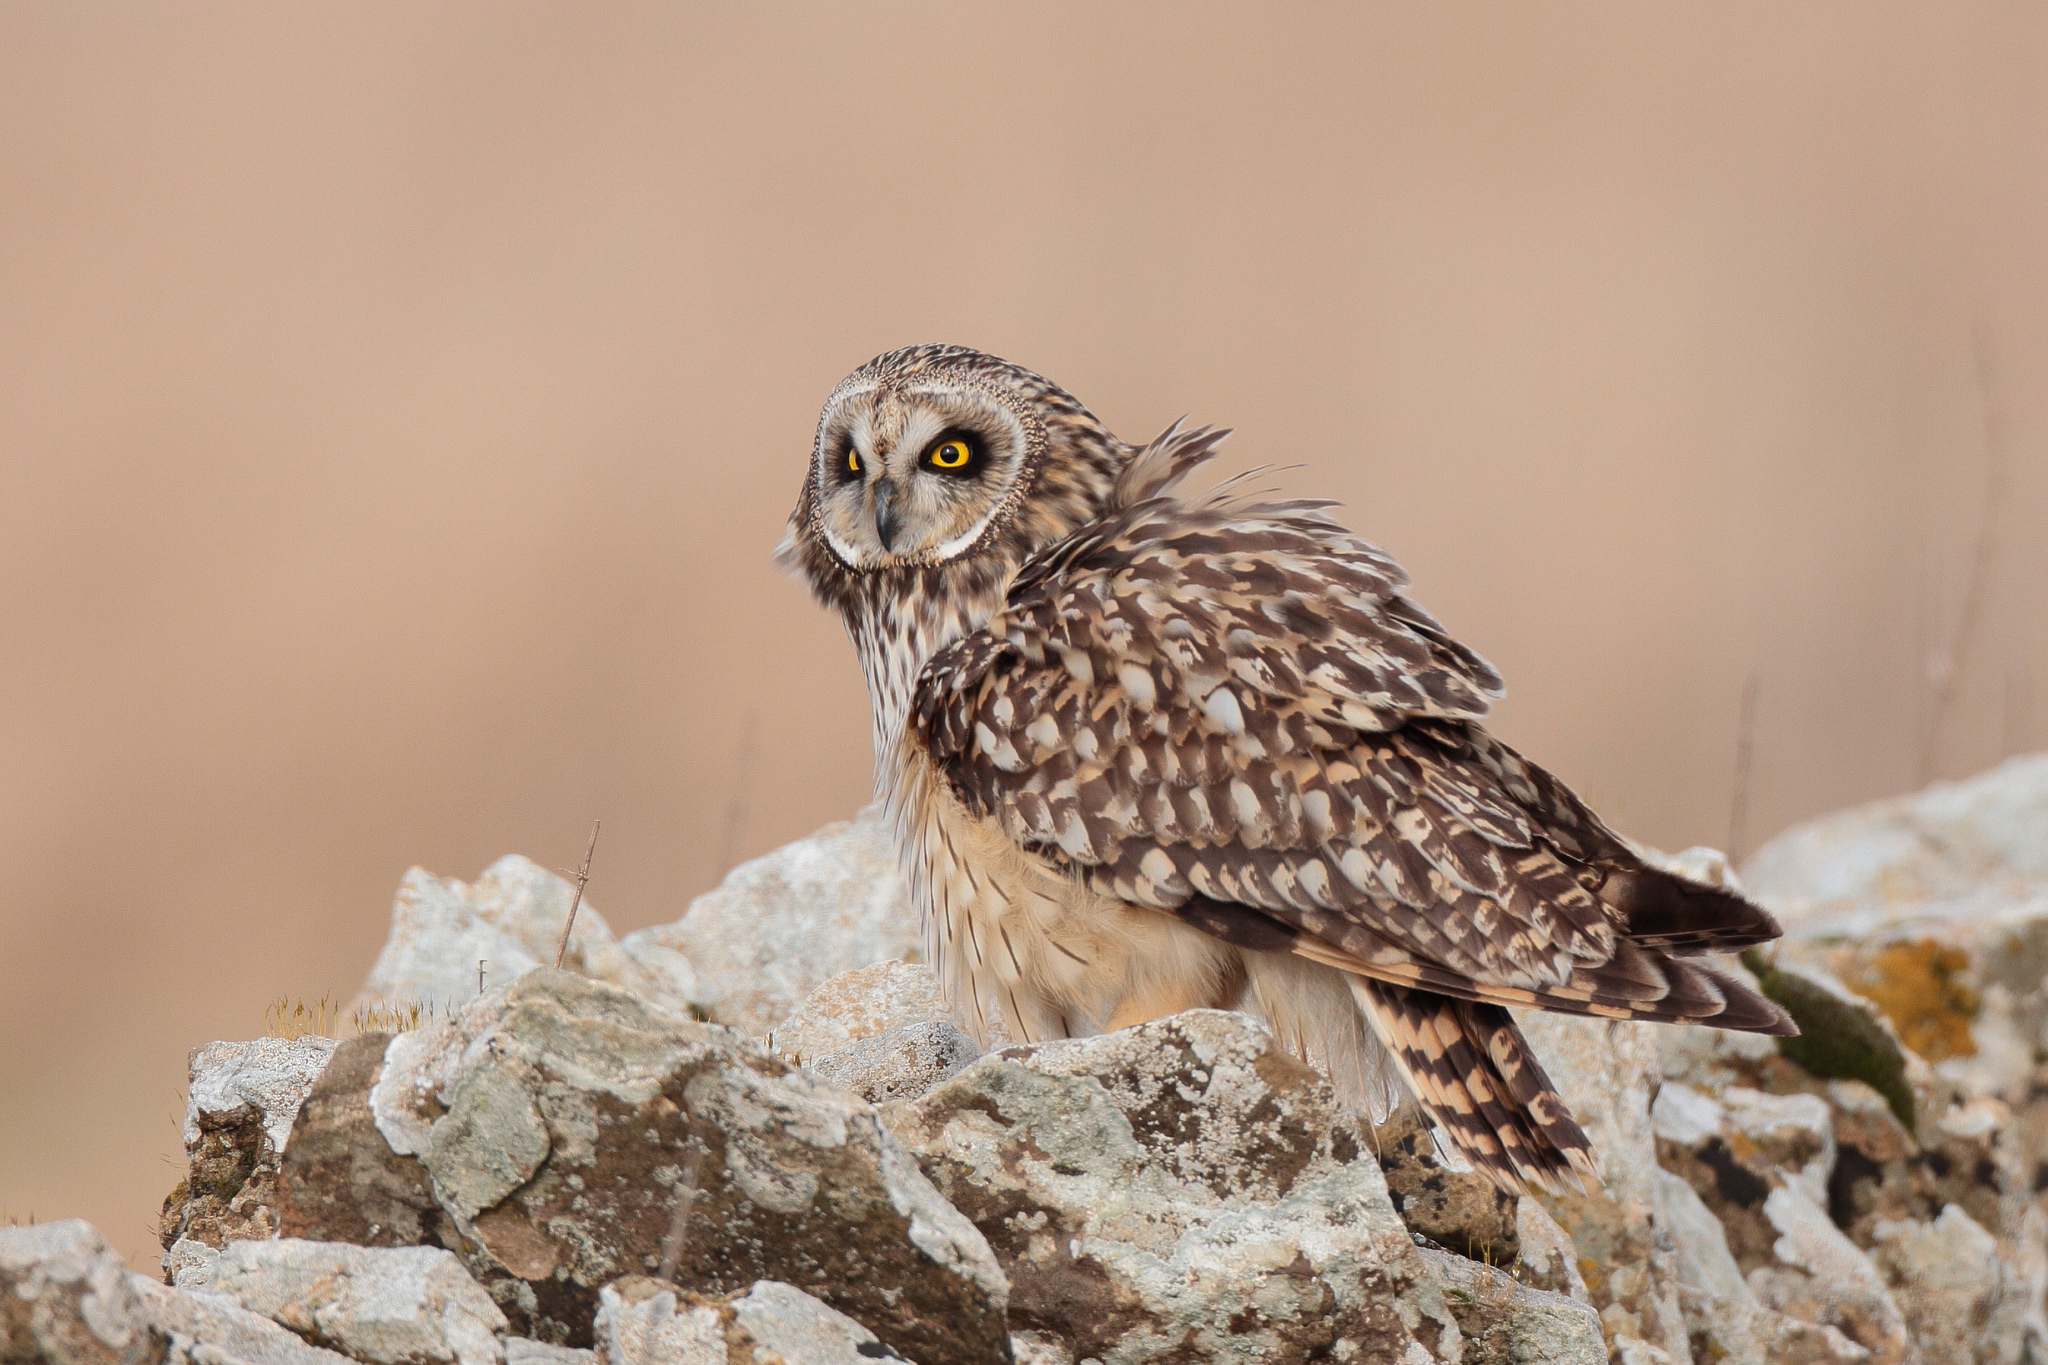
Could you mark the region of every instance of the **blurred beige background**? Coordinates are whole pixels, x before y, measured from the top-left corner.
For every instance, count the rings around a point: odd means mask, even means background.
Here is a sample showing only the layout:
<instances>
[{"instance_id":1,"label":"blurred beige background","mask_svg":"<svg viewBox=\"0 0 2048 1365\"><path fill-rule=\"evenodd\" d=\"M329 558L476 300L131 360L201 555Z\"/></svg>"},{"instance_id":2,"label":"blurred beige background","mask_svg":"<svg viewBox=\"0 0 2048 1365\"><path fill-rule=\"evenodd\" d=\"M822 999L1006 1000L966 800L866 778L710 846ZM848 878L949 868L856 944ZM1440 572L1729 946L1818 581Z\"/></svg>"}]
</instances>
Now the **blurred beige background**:
<instances>
[{"instance_id":1,"label":"blurred beige background","mask_svg":"<svg viewBox=\"0 0 2048 1365\"><path fill-rule=\"evenodd\" d=\"M1044 370L1137 439L1182 413L1237 426L1229 468L1275 461L1285 490L1342 498L1352 523L1405 560L1425 601L1508 675L1501 730L1653 843L1727 842L1743 682L1758 680L1747 843L1808 815L1913 786L1932 702L1927 660L1956 636L1989 487L1998 496L1988 573L1933 766L1955 776L2048 741L2048 368L2048 13L2038 5L1649 5L134 5L0 3L0 1210L0 1218L90 1216L141 1264L173 1166L186 1049L261 1031L272 998L352 994L382 940L391 890L409 863L467 877L507 850L568 864L604 817L592 901L621 929L673 918L727 866L856 809L869 787L865 698L840 629L769 565L824 393L878 350L931 338L971 343Z\"/></svg>"}]
</instances>

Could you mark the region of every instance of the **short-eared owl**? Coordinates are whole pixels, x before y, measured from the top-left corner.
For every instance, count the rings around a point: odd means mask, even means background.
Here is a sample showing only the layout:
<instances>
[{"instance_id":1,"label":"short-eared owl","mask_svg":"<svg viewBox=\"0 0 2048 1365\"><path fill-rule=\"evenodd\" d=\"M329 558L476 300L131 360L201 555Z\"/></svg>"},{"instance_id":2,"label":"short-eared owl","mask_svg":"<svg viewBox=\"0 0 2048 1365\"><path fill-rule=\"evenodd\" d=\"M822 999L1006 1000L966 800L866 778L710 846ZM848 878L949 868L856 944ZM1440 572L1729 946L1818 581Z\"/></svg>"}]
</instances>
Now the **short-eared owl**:
<instances>
[{"instance_id":1,"label":"short-eared owl","mask_svg":"<svg viewBox=\"0 0 2048 1365\"><path fill-rule=\"evenodd\" d=\"M1498 674L1407 596L1401 567L1331 519L1327 503L1174 493L1226 433L1172 427L1141 449L1119 440L1070 394L1032 372L964 347L929 345L889 352L858 368L830 394L781 557L845 620L870 690L879 776L932 964L976 1031L992 1009L1024 1041L1113 1028L1194 1006L1251 1007L1379 1119L1403 1082L1449 1141L1502 1187L1569 1188L1598 1169L1589 1145L1522 1038L1508 1006L1793 1033L1785 1012L1733 979L1683 959L1768 941L1781 931L1768 913L1736 895L1649 867L1561 782L1487 733L1480 722L1502 691Z\"/></svg>"}]
</instances>

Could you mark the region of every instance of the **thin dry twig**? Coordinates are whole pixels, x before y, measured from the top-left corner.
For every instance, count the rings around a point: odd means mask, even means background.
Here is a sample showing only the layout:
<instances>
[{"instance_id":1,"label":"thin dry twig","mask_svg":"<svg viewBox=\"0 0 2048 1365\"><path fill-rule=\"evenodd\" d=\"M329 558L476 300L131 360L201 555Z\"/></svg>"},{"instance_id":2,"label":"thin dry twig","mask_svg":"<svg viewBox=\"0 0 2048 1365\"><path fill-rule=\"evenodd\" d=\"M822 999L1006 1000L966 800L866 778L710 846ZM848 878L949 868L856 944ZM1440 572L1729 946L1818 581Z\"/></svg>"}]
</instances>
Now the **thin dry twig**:
<instances>
[{"instance_id":1,"label":"thin dry twig","mask_svg":"<svg viewBox=\"0 0 2048 1365\"><path fill-rule=\"evenodd\" d=\"M1984 432L1985 498L1965 593L1952 641L1928 657L1929 712L1916 770L1917 784L1923 786L1933 779L1941 733L1955 700L1988 594L1996 555L1997 514L2003 495L2006 432L1987 329L1980 322L1972 338L1976 377L1980 394Z\"/></svg>"},{"instance_id":2,"label":"thin dry twig","mask_svg":"<svg viewBox=\"0 0 2048 1365\"><path fill-rule=\"evenodd\" d=\"M1745 681L1740 704L1733 794L1731 804L1727 850L1728 862L1738 864L1745 850L1746 834L1750 801L1750 791L1758 686L1758 676L1753 672Z\"/></svg>"},{"instance_id":3,"label":"thin dry twig","mask_svg":"<svg viewBox=\"0 0 2048 1365\"><path fill-rule=\"evenodd\" d=\"M594 851L602 821L594 821L585 856L580 865L573 873L563 868L563 875L571 877L575 880L575 890L553 964L557 969L562 966L577 913L589 878Z\"/></svg>"}]
</instances>

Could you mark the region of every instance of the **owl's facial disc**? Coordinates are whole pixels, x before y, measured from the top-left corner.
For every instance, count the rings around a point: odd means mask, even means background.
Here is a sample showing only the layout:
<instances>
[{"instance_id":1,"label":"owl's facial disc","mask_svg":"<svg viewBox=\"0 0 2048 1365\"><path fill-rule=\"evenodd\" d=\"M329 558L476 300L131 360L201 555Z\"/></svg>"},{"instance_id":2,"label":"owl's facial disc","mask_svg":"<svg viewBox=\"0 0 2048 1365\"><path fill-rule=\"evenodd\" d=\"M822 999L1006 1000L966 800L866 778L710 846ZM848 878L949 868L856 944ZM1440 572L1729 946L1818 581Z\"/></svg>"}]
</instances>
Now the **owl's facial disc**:
<instances>
[{"instance_id":1,"label":"owl's facial disc","mask_svg":"<svg viewBox=\"0 0 2048 1365\"><path fill-rule=\"evenodd\" d=\"M1000 510L1023 467L1027 440L1022 423L1007 406L978 391L936 386L899 389L868 388L840 394L821 424L815 476L822 529L836 554L850 567L861 569L900 564L937 564L969 551Z\"/></svg>"}]
</instances>

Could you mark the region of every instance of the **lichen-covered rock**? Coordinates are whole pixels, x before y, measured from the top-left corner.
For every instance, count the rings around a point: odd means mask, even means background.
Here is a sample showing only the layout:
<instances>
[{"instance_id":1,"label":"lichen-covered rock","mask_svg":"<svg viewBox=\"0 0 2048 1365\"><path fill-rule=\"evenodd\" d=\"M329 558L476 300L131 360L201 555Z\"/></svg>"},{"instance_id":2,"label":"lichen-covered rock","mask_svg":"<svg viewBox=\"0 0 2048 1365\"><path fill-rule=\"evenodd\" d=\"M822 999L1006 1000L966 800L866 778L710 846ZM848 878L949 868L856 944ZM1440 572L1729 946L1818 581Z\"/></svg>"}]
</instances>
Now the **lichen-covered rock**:
<instances>
[{"instance_id":1,"label":"lichen-covered rock","mask_svg":"<svg viewBox=\"0 0 2048 1365\"><path fill-rule=\"evenodd\" d=\"M842 1048L813 1057L805 1068L812 1074L875 1104L918 1097L978 1058L981 1050L959 1029L948 1022L936 1021L909 1026L855 1042Z\"/></svg>"},{"instance_id":2,"label":"lichen-covered rock","mask_svg":"<svg viewBox=\"0 0 2048 1365\"><path fill-rule=\"evenodd\" d=\"M98 1232L80 1219L54 1223L0 1228L0 1361L7 1365L151 1365L163 1355L166 1342L147 1322L123 1261Z\"/></svg>"},{"instance_id":3,"label":"lichen-covered rock","mask_svg":"<svg viewBox=\"0 0 2048 1365\"><path fill-rule=\"evenodd\" d=\"M572 1345L587 1344L601 1286L625 1276L669 1268L675 1281L695 1293L728 1294L776 1278L816 1294L922 1365L989 1360L1002 1355L1006 1281L981 1234L940 1197L868 1105L770 1056L730 1030L674 1014L609 984L542 968L480 999L447 1022L393 1038L366 1101L388 1150L419 1163L472 1272L492 1291L521 1335Z\"/></svg>"},{"instance_id":4,"label":"lichen-covered rock","mask_svg":"<svg viewBox=\"0 0 2048 1365\"><path fill-rule=\"evenodd\" d=\"M1586 1287L1616 1358L1656 1359L1644 1353L1653 1350L1676 1362L1688 1358L1687 1327L1680 1304L1677 1248L1661 1203L1664 1187L1649 1123L1650 1099L1660 1080L1657 1025L1526 1012L1517 1015L1534 1051L1601 1156L1604 1174L1600 1185L1581 1194L1537 1196L1577 1247Z\"/></svg>"},{"instance_id":5,"label":"lichen-covered rock","mask_svg":"<svg viewBox=\"0 0 2048 1365\"><path fill-rule=\"evenodd\" d=\"M419 1005L433 1015L459 1008L477 996L479 964L483 962L486 985L507 982L540 965L552 964L575 892L572 883L523 857L511 854L491 864L474 883L439 877L416 867L406 872L394 899L389 936L352 1008L395 1022ZM697 974L686 956L671 950L636 954L618 942L587 896L580 904L562 968L611 983L675 1008L686 1009L698 1000Z\"/></svg>"},{"instance_id":6,"label":"lichen-covered rock","mask_svg":"<svg viewBox=\"0 0 2048 1365\"><path fill-rule=\"evenodd\" d=\"M1476 1171L1450 1169L1440 1159L1430 1130L1413 1105L1402 1105L1373 1134L1373 1148L1395 1206L1410 1230L1449 1250L1490 1265L1513 1265L1520 1255L1517 1221L1517 1197L1504 1192Z\"/></svg>"},{"instance_id":7,"label":"lichen-covered rock","mask_svg":"<svg viewBox=\"0 0 2048 1365\"><path fill-rule=\"evenodd\" d=\"M1366 1137L1323 1078L1276 1047L1263 1028L1243 1015L1201 1009L1101 1037L1005 1049L987 1056L916 1101L887 1107L889 1123L916 1149L941 1190L982 1229L1011 1276L1010 1325L1040 1358L1259 1362L1459 1359L1469 1336L1497 1337L1501 1318L1526 1306L1564 1339L1574 1332L1598 1354L1597 1330L1588 1315L1557 1317L1550 1299L1491 1298L1469 1305L1476 1317L1462 1325L1451 1308L1443 1263L1424 1256L1395 1212Z\"/></svg>"},{"instance_id":8,"label":"lichen-covered rock","mask_svg":"<svg viewBox=\"0 0 2048 1365\"><path fill-rule=\"evenodd\" d=\"M1869 1351L1874 1365L1892 1365L1917 1359L1917 1349L1903 1315L1884 1278L1866 1255L1796 1185L1774 1182L1761 1206L1762 1217L1778 1235L1770 1248L1770 1260L1748 1270L1746 1280L1762 1306L1809 1323L1834 1327Z\"/></svg>"},{"instance_id":9,"label":"lichen-covered rock","mask_svg":"<svg viewBox=\"0 0 2048 1365\"><path fill-rule=\"evenodd\" d=\"M287 1238L262 1242L238 1241L223 1250L213 1268L209 1288L248 1310L268 1318L314 1342L373 1365L500 1365L504 1355L497 1336L509 1326L503 1313L451 1252L433 1247L367 1247Z\"/></svg>"},{"instance_id":10,"label":"lichen-covered rock","mask_svg":"<svg viewBox=\"0 0 2048 1365\"><path fill-rule=\"evenodd\" d=\"M573 1348L520 1337L507 1337L504 1341L505 1365L599 1365L597 1353L589 1348Z\"/></svg>"},{"instance_id":11,"label":"lichen-covered rock","mask_svg":"<svg viewBox=\"0 0 2048 1365\"><path fill-rule=\"evenodd\" d=\"M2048 1011L2048 771L2048 753L2012 759L1965 782L1938 782L1921 791L1824 816L1777 836L1752 858L1745 872L1755 893L1777 913L1788 929L1783 961L1823 968L1880 1009L1904 1044L1969 1093L2020 1098L2012 1092L2029 1084Z\"/></svg>"},{"instance_id":12,"label":"lichen-covered rock","mask_svg":"<svg viewBox=\"0 0 2048 1365\"><path fill-rule=\"evenodd\" d=\"M791 1285L761 1280L746 1291L718 1298L679 1293L671 1283L644 1277L627 1277L602 1290L595 1331L599 1359L606 1365L865 1365L866 1361L906 1359L857 1322Z\"/></svg>"},{"instance_id":13,"label":"lichen-covered rock","mask_svg":"<svg viewBox=\"0 0 2048 1365\"><path fill-rule=\"evenodd\" d=\"M731 871L718 888L697 898L678 922L629 934L623 947L644 960L654 951L680 952L696 968L700 1002L714 1019L758 1036L786 1017L814 990L838 974L891 959L918 962L922 952L918 920L900 876L892 841L879 806L869 806L852 821L833 824Z\"/></svg>"},{"instance_id":14,"label":"lichen-covered rock","mask_svg":"<svg viewBox=\"0 0 2048 1365\"><path fill-rule=\"evenodd\" d=\"M1880 1222L1873 1230L1874 1260L1887 1279L1917 1341L1933 1359L1936 1344L1947 1344L1955 1360L1986 1365L2031 1359L2028 1314L2035 1307L2034 1297L2019 1270L2000 1254L1996 1238L1952 1203L1933 1221Z\"/></svg>"},{"instance_id":15,"label":"lichen-covered rock","mask_svg":"<svg viewBox=\"0 0 2048 1365\"><path fill-rule=\"evenodd\" d=\"M1816 1325L1761 1307L1752 1295L1720 1296L1702 1291L1688 1284L1681 1287L1681 1302L1689 1327L1693 1361L1721 1365L1861 1365L1871 1359L1871 1352L1832 1327Z\"/></svg>"},{"instance_id":16,"label":"lichen-covered rock","mask_svg":"<svg viewBox=\"0 0 2048 1365\"><path fill-rule=\"evenodd\" d=\"M132 1274L129 1279L145 1318L169 1343L160 1365L350 1365L348 1358L312 1344L267 1318L248 1311L228 1299L210 1292L187 1292Z\"/></svg>"},{"instance_id":17,"label":"lichen-covered rock","mask_svg":"<svg viewBox=\"0 0 2048 1365\"><path fill-rule=\"evenodd\" d=\"M930 967L892 959L841 973L817 986L791 1013L767 1032L768 1049L798 1064L847 1047L856 1042L922 1023L954 1021Z\"/></svg>"},{"instance_id":18,"label":"lichen-covered rock","mask_svg":"<svg viewBox=\"0 0 2048 1365\"><path fill-rule=\"evenodd\" d=\"M182 1238L217 1248L232 1240L277 1236L277 1185L280 1157L299 1109L336 1046L331 1039L304 1037L291 1040L266 1038L245 1042L215 1042L192 1052L189 1064L189 1096L182 1130L188 1156L188 1174L166 1199L160 1222L160 1237L167 1250Z\"/></svg>"},{"instance_id":19,"label":"lichen-covered rock","mask_svg":"<svg viewBox=\"0 0 2048 1365\"><path fill-rule=\"evenodd\" d=\"M1500 1270L1461 1255L1425 1249L1418 1252L1440 1286L1463 1335L1459 1358L1461 1365L1510 1365L1514 1362L1542 1362L1546 1365L1604 1365L1608 1358L1598 1318L1590 1306L1561 1294L1532 1289Z\"/></svg>"}]
</instances>

